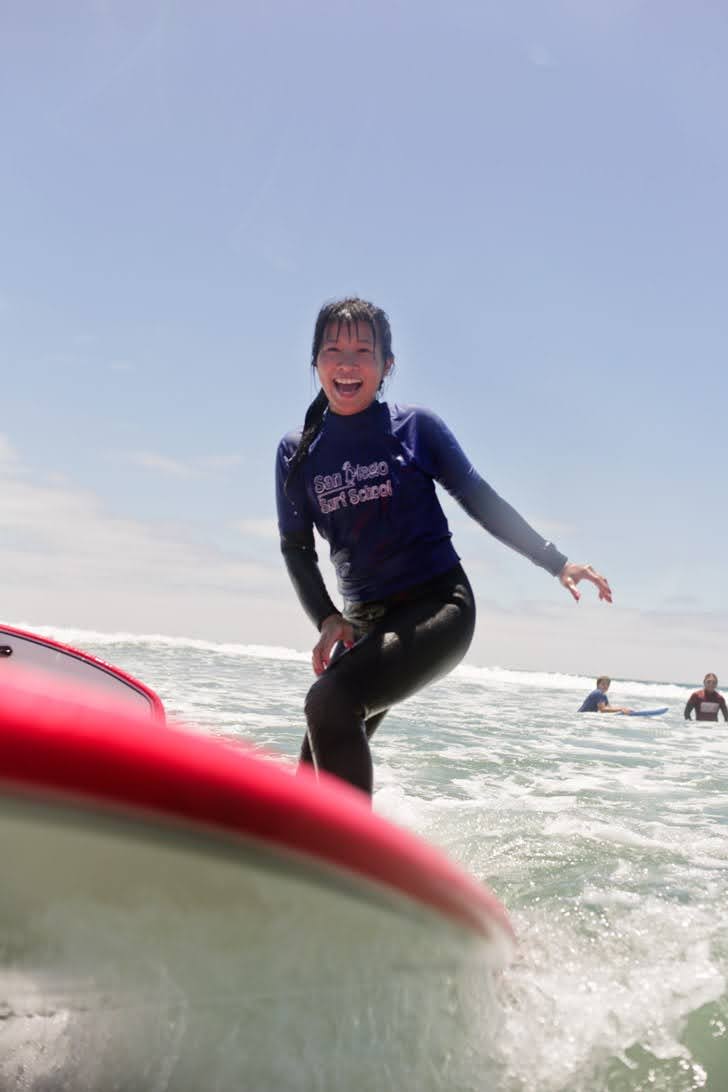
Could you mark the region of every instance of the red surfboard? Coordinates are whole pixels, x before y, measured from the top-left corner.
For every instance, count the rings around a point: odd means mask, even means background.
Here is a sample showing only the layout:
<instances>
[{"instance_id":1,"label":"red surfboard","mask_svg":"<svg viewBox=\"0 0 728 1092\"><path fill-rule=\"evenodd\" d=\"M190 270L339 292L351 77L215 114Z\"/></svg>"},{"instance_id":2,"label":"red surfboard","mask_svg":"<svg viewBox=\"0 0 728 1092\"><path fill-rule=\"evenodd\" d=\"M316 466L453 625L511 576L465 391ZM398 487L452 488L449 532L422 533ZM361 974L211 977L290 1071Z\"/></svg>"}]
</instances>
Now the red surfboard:
<instances>
[{"instance_id":1,"label":"red surfboard","mask_svg":"<svg viewBox=\"0 0 728 1092\"><path fill-rule=\"evenodd\" d=\"M8 665L30 668L39 673L35 686L42 686L40 675L48 675L51 681L59 679L65 682L77 682L86 687L99 691L139 712L147 714L157 720L164 720L164 709L161 700L149 687L120 669L88 653L65 645L53 639L0 623L0 687Z\"/></svg>"},{"instance_id":2,"label":"red surfboard","mask_svg":"<svg viewBox=\"0 0 728 1092\"><path fill-rule=\"evenodd\" d=\"M512 951L513 933L504 908L486 888L421 839L374 815L363 797L332 779L295 776L270 759L204 736L156 723L125 700L63 680L37 688L36 677L6 663L0 701L0 1087L91 1089L344 1089L416 1088L465 1086L457 1067L486 1047L494 970L504 965Z\"/></svg>"}]
</instances>

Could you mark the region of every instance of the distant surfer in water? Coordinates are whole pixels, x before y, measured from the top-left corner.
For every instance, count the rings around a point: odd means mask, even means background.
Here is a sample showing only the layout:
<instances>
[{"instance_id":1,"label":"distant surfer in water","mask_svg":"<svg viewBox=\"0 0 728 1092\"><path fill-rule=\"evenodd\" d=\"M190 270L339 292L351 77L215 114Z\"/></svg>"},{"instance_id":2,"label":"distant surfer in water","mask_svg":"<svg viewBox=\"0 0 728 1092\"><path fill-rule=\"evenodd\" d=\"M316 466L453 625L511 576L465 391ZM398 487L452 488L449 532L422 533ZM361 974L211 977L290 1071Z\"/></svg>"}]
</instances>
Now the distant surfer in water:
<instances>
[{"instance_id":1,"label":"distant surfer in water","mask_svg":"<svg viewBox=\"0 0 728 1092\"><path fill-rule=\"evenodd\" d=\"M694 709L697 721L718 721L718 710L722 711L724 720L728 721L728 711L724 697L718 692L717 687L718 680L716 674L710 673L705 676L703 689L693 692L685 706L684 715L685 719L690 720Z\"/></svg>"},{"instance_id":2,"label":"distant surfer in water","mask_svg":"<svg viewBox=\"0 0 728 1092\"><path fill-rule=\"evenodd\" d=\"M614 706L610 705L607 695L607 691L611 683L611 678L603 676L596 679L596 689L592 691L584 700L578 711L579 712L593 712L606 713L631 714L632 710L628 708Z\"/></svg>"},{"instance_id":3,"label":"distant surfer in water","mask_svg":"<svg viewBox=\"0 0 728 1092\"><path fill-rule=\"evenodd\" d=\"M558 578L576 601L582 579L597 585L600 599L611 603L610 584L589 565L575 564L539 534L480 477L443 421L428 409L384 403L377 398L395 363L388 317L381 309L357 297L324 304L315 323L311 362L322 388L306 412L303 429L287 434L278 446L276 471L278 520L283 557L301 605L320 633L311 657L317 680L305 697L306 730L299 761L335 775L371 796L372 768L369 740L391 707L452 670L467 653L475 627L475 602L434 488L438 481L474 520L497 538ZM344 606L337 610L323 582L314 543L314 526L328 543Z\"/></svg>"}]
</instances>

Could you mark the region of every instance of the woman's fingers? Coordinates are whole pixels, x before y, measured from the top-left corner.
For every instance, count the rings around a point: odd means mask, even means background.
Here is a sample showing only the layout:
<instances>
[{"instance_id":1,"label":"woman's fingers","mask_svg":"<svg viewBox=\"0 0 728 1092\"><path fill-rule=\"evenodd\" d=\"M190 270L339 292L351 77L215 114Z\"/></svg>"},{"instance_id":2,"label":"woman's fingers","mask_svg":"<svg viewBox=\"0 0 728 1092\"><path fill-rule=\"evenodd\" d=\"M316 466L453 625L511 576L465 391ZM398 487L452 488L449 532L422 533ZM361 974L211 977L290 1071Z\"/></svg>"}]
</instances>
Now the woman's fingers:
<instances>
[{"instance_id":1,"label":"woman's fingers","mask_svg":"<svg viewBox=\"0 0 728 1092\"><path fill-rule=\"evenodd\" d=\"M348 648L352 647L354 640L354 634L353 627L340 616L332 616L322 624L321 634L317 643L314 647L312 655L312 666L316 675L321 675L329 665L332 651L335 645L340 641Z\"/></svg>"},{"instance_id":2,"label":"woman's fingers","mask_svg":"<svg viewBox=\"0 0 728 1092\"><path fill-rule=\"evenodd\" d=\"M321 675L328 665L331 650L333 643L326 637L322 635L313 650L312 661L313 669L316 675Z\"/></svg>"},{"instance_id":3,"label":"woman's fingers","mask_svg":"<svg viewBox=\"0 0 728 1092\"><path fill-rule=\"evenodd\" d=\"M577 602L580 598L580 594L577 589L577 584L583 579L590 580L598 589L599 599L611 603L612 599L612 593L607 579L599 573L590 565L584 565L568 562L559 575L560 582L570 593Z\"/></svg>"},{"instance_id":4,"label":"woman's fingers","mask_svg":"<svg viewBox=\"0 0 728 1092\"><path fill-rule=\"evenodd\" d=\"M592 566L588 565L584 567L584 574L585 578L590 580L598 589L600 599L612 603L612 594L610 586L606 578L594 570Z\"/></svg>"}]
</instances>

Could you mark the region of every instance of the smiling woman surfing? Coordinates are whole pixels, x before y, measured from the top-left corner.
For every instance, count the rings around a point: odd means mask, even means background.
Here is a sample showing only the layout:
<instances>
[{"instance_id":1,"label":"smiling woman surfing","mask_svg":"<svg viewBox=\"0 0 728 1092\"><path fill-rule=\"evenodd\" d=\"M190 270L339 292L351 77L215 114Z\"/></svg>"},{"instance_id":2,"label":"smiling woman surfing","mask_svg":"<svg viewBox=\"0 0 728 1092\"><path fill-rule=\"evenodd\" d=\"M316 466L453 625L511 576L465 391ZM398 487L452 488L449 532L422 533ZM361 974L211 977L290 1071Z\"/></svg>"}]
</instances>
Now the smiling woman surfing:
<instances>
[{"instance_id":1,"label":"smiling woman surfing","mask_svg":"<svg viewBox=\"0 0 728 1092\"><path fill-rule=\"evenodd\" d=\"M318 312L311 359L322 388L306 412L303 430L285 435L277 453L277 509L282 552L301 605L321 633L312 653L316 679L304 702L307 726L300 761L334 774L367 793L372 793L372 761L368 742L390 707L452 670L468 651L475 627L475 598L451 541L449 528L435 491L437 481L484 529L558 578L576 600L581 579L596 584L600 599L611 603L610 584L589 565L574 564L543 538L480 477L443 421L426 408L382 403L377 397L394 364L389 320L380 308L355 297L327 304ZM313 527L328 541L344 607L338 611L325 588L314 545Z\"/></svg>"}]
</instances>

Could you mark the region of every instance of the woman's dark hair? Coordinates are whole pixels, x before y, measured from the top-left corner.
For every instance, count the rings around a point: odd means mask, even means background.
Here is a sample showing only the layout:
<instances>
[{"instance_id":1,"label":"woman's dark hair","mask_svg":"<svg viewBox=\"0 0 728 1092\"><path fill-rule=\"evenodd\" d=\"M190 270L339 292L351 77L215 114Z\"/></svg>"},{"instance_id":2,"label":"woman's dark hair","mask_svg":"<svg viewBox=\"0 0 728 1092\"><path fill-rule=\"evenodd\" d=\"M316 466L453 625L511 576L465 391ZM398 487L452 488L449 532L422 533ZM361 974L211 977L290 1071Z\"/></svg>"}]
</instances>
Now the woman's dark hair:
<instances>
[{"instance_id":1,"label":"woman's dark hair","mask_svg":"<svg viewBox=\"0 0 728 1092\"><path fill-rule=\"evenodd\" d=\"M327 302L321 307L316 320L312 345L311 367L315 369L325 330L332 324L367 322L371 328L375 347L379 345L385 362L392 357L391 328L388 317L382 309L369 302L356 297ZM306 411L301 439L290 464L284 487L285 491L306 456L313 441L320 431L328 405L328 399L322 387Z\"/></svg>"}]
</instances>

